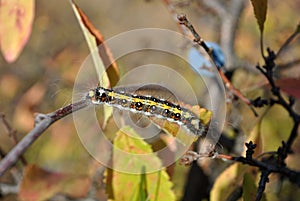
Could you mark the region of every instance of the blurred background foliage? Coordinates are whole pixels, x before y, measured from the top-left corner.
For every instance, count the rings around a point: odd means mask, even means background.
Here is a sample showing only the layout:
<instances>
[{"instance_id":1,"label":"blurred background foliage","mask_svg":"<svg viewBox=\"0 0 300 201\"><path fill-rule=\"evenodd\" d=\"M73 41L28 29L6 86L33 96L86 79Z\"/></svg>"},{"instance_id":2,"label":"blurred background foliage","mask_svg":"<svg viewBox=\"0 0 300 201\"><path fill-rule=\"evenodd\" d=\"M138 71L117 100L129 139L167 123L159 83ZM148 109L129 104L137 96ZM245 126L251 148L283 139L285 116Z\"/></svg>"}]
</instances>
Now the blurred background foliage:
<instances>
[{"instance_id":1,"label":"blurred background foliage","mask_svg":"<svg viewBox=\"0 0 300 201\"><path fill-rule=\"evenodd\" d=\"M0 111L5 114L6 118L17 131L17 138L20 139L33 128L34 118L34 112L48 113L71 102L73 84L80 66L89 53L87 45L70 5L69 1L61 1L55 0L49 1L42 0L36 1L35 14L31 35L21 54L14 63L7 63L4 58L0 55ZM126 0L122 1L112 0L77 0L78 5L88 16L96 28L98 28L106 39L132 29L153 27L179 31L166 6L160 0ZM72 117L68 116L51 126L33 145L26 153L25 157L28 162L36 164L52 171L62 172L70 174L95 175L95 169L99 169L101 165L95 163L81 144L74 127ZM255 69L256 62L261 62L259 42L259 32L250 2L247 1L239 21L235 43L235 52L238 58L243 60L250 64L251 68L236 68L232 77L233 84L252 99L261 94L267 96L267 82ZM277 50L294 30L299 20L300 0L289 0L283 1L273 0L268 3L268 13L264 36L265 45ZM190 20L205 40L219 42L220 34L220 20L213 11L202 5L201 0L171 2L179 3L176 7L177 13L186 13ZM263 145L262 151L275 150L288 135L291 128L291 122L287 113L278 107L274 107L265 114L266 108L260 109L259 114L265 115L261 123L261 129ZM259 121L243 103L235 102L228 104L228 119L226 123L225 133L230 137L231 126L240 128L242 135L238 150L242 149L245 140ZM189 75L193 79L194 73L185 69L180 69L174 60L169 60L157 53L145 53L118 60L121 74L125 73L133 67L151 62L155 59L168 66L177 66L178 72ZM176 165L174 172L171 176L177 200L180 200L184 193L184 187L189 169L190 168ZM299 59L299 39L297 39L277 62L282 65L295 59ZM284 66L276 71L279 80L285 78L299 78L299 63L291 66ZM7 153L14 145L4 125L0 122L0 148ZM99 190L97 194L99 199L105 199L104 188L101 184L101 176L96 178ZM205 170L213 175L214 168L218 171L219 160L204 166ZM295 158L288 158L292 167L299 170L299 159L296 154ZM297 142L296 152L300 153L299 142ZM299 108L298 100L295 107Z\"/></svg>"}]
</instances>

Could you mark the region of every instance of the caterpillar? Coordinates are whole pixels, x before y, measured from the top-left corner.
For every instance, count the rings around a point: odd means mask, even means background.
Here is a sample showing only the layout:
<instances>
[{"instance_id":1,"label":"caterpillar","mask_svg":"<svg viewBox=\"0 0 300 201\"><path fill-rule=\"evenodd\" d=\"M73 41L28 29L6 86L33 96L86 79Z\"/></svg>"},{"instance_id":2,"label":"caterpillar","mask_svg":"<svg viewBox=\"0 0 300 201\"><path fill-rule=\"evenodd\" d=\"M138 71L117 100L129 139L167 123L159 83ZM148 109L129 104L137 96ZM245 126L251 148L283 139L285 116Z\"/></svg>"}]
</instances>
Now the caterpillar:
<instances>
[{"instance_id":1,"label":"caterpillar","mask_svg":"<svg viewBox=\"0 0 300 201\"><path fill-rule=\"evenodd\" d=\"M125 90L112 89L108 89L101 87L97 87L89 91L86 97L89 100L94 104L104 104L124 110L145 115L150 117L154 117L164 119L168 121L177 123L178 125L182 125L193 134L197 136L202 136L206 134L208 127L201 122L201 121L193 112L186 108L182 107L178 104L173 103L164 99L157 98L153 96L145 95L141 95L126 93Z\"/></svg>"}]
</instances>

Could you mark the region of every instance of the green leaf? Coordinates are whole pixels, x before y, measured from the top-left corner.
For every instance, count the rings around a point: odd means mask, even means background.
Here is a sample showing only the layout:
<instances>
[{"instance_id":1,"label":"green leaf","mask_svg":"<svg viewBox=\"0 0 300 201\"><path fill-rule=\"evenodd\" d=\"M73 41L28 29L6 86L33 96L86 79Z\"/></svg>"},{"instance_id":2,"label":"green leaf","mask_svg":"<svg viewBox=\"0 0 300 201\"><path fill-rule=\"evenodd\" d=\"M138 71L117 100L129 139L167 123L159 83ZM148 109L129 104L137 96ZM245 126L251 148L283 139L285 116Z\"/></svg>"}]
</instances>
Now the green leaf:
<instances>
[{"instance_id":1,"label":"green leaf","mask_svg":"<svg viewBox=\"0 0 300 201\"><path fill-rule=\"evenodd\" d=\"M18 57L29 38L32 27L32 23L34 18L35 0L1 0L0 7L0 42L1 50L3 54L6 61L10 63L14 62Z\"/></svg>"},{"instance_id":2,"label":"green leaf","mask_svg":"<svg viewBox=\"0 0 300 201\"><path fill-rule=\"evenodd\" d=\"M268 2L267 0L251 0L251 1L254 11L255 16L257 20L257 22L259 26L261 33L263 33L264 27L264 23L266 19L267 10L267 6Z\"/></svg>"},{"instance_id":3,"label":"green leaf","mask_svg":"<svg viewBox=\"0 0 300 201\"><path fill-rule=\"evenodd\" d=\"M141 176L139 188L139 194L138 199L139 201L143 201L147 199L148 195L147 190L147 183L146 172L145 167L142 167L141 174Z\"/></svg>"},{"instance_id":4,"label":"green leaf","mask_svg":"<svg viewBox=\"0 0 300 201\"><path fill-rule=\"evenodd\" d=\"M112 189L113 195L109 195L109 197L119 201L136 200L143 200L147 194L146 200L154 201L157 200L175 200L175 196L172 190L172 184L169 180L169 177L164 168L160 169L159 171L148 173L153 167L158 168L162 166L160 159L156 155L151 148L145 141L141 139L135 131L128 127L125 128L118 132L116 138L114 139L113 158L112 164L116 167L126 167L127 171L131 170L135 172L135 174L121 172L114 170L110 174L110 181L112 181ZM135 157L138 155L142 155L144 154L148 154L145 158ZM127 157L124 153L130 153Z\"/></svg>"},{"instance_id":5,"label":"green leaf","mask_svg":"<svg viewBox=\"0 0 300 201\"><path fill-rule=\"evenodd\" d=\"M261 140L263 144L262 145L262 152L265 152L277 150L278 147L282 145L282 140L284 139L288 139L289 135L290 132L293 126L293 122L289 115L289 113L282 107L278 105L274 105L274 106L270 108L268 112L264 117L262 121L261 128Z\"/></svg>"}]
</instances>

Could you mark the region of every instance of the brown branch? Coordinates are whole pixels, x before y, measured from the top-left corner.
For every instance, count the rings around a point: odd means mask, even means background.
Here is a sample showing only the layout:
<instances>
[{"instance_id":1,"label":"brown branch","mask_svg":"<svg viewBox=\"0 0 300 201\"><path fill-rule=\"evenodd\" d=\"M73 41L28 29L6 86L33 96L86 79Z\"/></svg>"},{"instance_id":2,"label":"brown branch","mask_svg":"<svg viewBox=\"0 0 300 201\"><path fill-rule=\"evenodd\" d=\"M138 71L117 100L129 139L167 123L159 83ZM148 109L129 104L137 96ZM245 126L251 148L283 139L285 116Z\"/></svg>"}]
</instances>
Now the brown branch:
<instances>
[{"instance_id":1,"label":"brown branch","mask_svg":"<svg viewBox=\"0 0 300 201\"><path fill-rule=\"evenodd\" d=\"M18 142L17 135L16 137L17 133L16 129L13 128L8 122L5 117L5 114L1 113L0 114L0 119L1 119L3 124L7 130L8 134L8 135L12 141L15 146ZM20 158L24 166L25 164L26 166L27 162L26 159L22 156Z\"/></svg>"},{"instance_id":2,"label":"brown branch","mask_svg":"<svg viewBox=\"0 0 300 201\"><path fill-rule=\"evenodd\" d=\"M194 28L193 26L188 20L184 14L180 15L178 17L179 22L184 25L190 30L194 37L194 41L204 49L210 57L212 61L217 68L220 76L225 84L225 85L229 90L231 92L237 97L249 106L252 111L254 112L255 116L259 116L258 115L254 109L253 106L252 101L242 94L239 90L235 88L229 80L224 74L221 68L223 67L221 66L219 66L216 62L217 58L218 59L214 53L213 49L209 48L206 43L203 39L197 32ZM258 105L261 106L263 105Z\"/></svg>"},{"instance_id":3,"label":"brown branch","mask_svg":"<svg viewBox=\"0 0 300 201\"><path fill-rule=\"evenodd\" d=\"M295 29L294 33L292 33L290 37L288 37L284 44L281 46L276 55L277 55L277 58L281 55L284 50L286 50L286 49L291 42L300 32L300 22L297 26L296 31Z\"/></svg>"},{"instance_id":4,"label":"brown branch","mask_svg":"<svg viewBox=\"0 0 300 201\"><path fill-rule=\"evenodd\" d=\"M0 177L11 167L17 162L20 157L29 147L33 142L37 140L40 135L51 125L58 120L70 114L87 106L88 106L89 102L86 100L81 100L81 101L71 104L68 105L53 112L46 114L38 114L35 118L35 125L33 129L15 146L13 148L0 162Z\"/></svg>"},{"instance_id":5,"label":"brown branch","mask_svg":"<svg viewBox=\"0 0 300 201\"><path fill-rule=\"evenodd\" d=\"M173 19L176 23L178 27L182 34L186 36L187 37L192 38L191 34L190 33L187 28L179 23L177 19L178 14L175 9L174 5L169 1L171 0L162 0L165 5L172 16Z\"/></svg>"}]
</instances>

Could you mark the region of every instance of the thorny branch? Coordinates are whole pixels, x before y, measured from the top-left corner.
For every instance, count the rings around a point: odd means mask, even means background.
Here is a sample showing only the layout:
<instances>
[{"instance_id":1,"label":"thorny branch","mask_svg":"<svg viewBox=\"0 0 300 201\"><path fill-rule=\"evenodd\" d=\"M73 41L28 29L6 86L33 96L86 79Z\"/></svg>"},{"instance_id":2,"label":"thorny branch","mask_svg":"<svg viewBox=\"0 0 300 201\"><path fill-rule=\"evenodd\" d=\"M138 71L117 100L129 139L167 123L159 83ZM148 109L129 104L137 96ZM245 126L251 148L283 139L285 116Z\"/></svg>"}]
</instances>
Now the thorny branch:
<instances>
[{"instance_id":1,"label":"thorny branch","mask_svg":"<svg viewBox=\"0 0 300 201\"><path fill-rule=\"evenodd\" d=\"M59 109L53 112L46 114L38 114L35 118L35 125L33 129L15 146L13 148L0 162L0 177L11 167L17 162L19 158L29 147L33 142L37 140L40 135L51 125L58 120L70 114L87 106L88 105L88 101L84 100L68 105L67 106Z\"/></svg>"},{"instance_id":2,"label":"thorny branch","mask_svg":"<svg viewBox=\"0 0 300 201\"><path fill-rule=\"evenodd\" d=\"M262 55L265 64L263 66L257 65L256 67L267 79L271 87L271 91L274 97L270 99L270 105L277 104L282 106L289 114L293 120L294 124L287 142L282 141L282 146L280 146L275 154L271 154L269 157L265 157L261 160L257 160L252 158L256 145L251 142L246 143L247 150L246 153L246 157L238 156L240 157L235 157L228 155L214 153L213 155L211 151L209 153L200 155L196 153L190 153L182 159L182 163L187 164L194 160L197 160L201 157L212 157L229 160L257 167L261 170L261 176L258 187L256 198L257 201L261 200L266 185L269 181L269 175L272 173L279 173L288 178L292 182L300 186L300 172L292 170L286 167L285 159L287 158L288 154L292 153L291 147L297 135L298 128L300 123L300 116L293 108L295 100L291 96L287 101L283 96L279 87L275 83L273 71L276 66L275 60L283 50L300 31L299 25L298 24L296 31L291 35L280 49L277 54L269 48L267 48L267 56ZM194 41L204 48L214 62L214 55L212 54L213 50L208 48L204 41L195 30L192 25L187 19L185 15L178 16L179 21L187 27L191 31L195 38ZM259 97L250 103L255 106L261 106L267 103ZM239 97L239 94L234 94ZM244 96L241 96L242 101Z\"/></svg>"}]
</instances>

